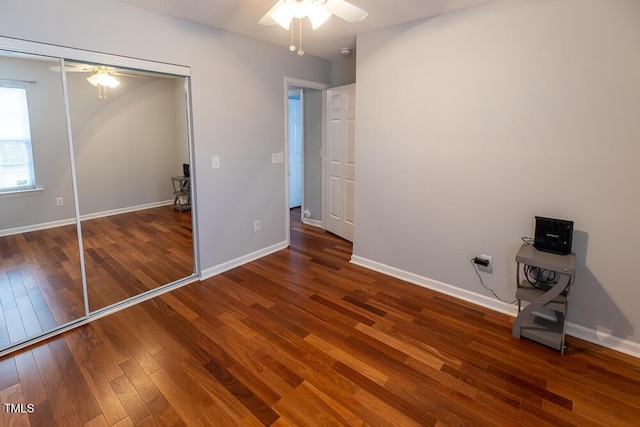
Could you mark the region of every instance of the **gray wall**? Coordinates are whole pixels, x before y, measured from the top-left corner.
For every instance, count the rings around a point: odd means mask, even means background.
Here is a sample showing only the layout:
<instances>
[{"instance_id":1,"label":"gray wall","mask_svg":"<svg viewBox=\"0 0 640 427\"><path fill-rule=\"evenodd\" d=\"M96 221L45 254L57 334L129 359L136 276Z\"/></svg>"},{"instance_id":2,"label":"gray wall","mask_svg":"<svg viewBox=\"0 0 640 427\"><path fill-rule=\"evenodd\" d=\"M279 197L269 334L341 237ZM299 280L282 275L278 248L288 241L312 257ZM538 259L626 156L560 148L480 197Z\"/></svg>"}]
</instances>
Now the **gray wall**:
<instances>
[{"instance_id":1,"label":"gray wall","mask_svg":"<svg viewBox=\"0 0 640 427\"><path fill-rule=\"evenodd\" d=\"M305 88L303 97L304 103L304 204L305 210L309 210L311 214L307 219L313 220L319 222L322 220L322 111L322 100L323 96L322 91Z\"/></svg>"},{"instance_id":2,"label":"gray wall","mask_svg":"<svg viewBox=\"0 0 640 427\"><path fill-rule=\"evenodd\" d=\"M356 82L356 56L355 51L351 56L345 57L332 61L332 75L331 82L332 86L339 86L351 84Z\"/></svg>"},{"instance_id":3,"label":"gray wall","mask_svg":"<svg viewBox=\"0 0 640 427\"><path fill-rule=\"evenodd\" d=\"M68 73L69 100L81 215L92 214L118 209L123 209L173 200L171 176L181 175L182 156L177 156L179 140L183 151L187 150L186 136L177 139L177 115L186 121L185 110L177 110L177 106L184 108L184 102L176 104L175 89L176 80L160 77L138 78L123 76L115 76L122 82L117 88L108 89L108 100L98 98L97 88L87 83L85 73Z\"/></svg>"},{"instance_id":4,"label":"gray wall","mask_svg":"<svg viewBox=\"0 0 640 427\"><path fill-rule=\"evenodd\" d=\"M193 166L196 175L201 266L204 270L286 241L285 177L283 164L271 165L271 154L284 151L284 113L283 84L285 76L326 83L331 81L331 62L308 55L300 57L283 48L191 23L167 17L111 0L55 0L44 2L36 0L14 1L0 0L0 35L182 65L191 66L193 119L196 162ZM211 156L220 156L221 170L211 170ZM261 232L253 233L253 223L257 218L262 221Z\"/></svg>"},{"instance_id":5,"label":"gray wall","mask_svg":"<svg viewBox=\"0 0 640 427\"><path fill-rule=\"evenodd\" d=\"M515 298L515 257L522 236L532 236L535 214L575 220L574 249L578 261L576 285L572 291L569 318L575 329L605 341L610 336L623 339L640 355L640 288L637 277L640 206L638 160L640 156L640 49L640 2L633 0L514 0L497 2L423 21L365 34L358 38L357 182L354 256L450 286L462 293L489 295L482 290L469 260L480 253L494 256L494 274L484 276L485 282L507 301Z\"/></svg>"}]
</instances>

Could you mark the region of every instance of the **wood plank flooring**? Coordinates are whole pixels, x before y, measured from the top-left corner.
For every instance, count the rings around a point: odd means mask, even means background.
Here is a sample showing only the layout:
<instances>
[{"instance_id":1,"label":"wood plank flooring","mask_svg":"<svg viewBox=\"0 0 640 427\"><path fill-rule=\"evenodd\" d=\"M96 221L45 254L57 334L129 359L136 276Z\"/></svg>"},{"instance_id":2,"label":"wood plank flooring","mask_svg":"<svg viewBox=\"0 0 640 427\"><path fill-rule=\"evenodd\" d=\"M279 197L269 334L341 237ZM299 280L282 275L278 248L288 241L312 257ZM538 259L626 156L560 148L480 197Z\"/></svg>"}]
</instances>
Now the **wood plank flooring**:
<instances>
[{"instance_id":1,"label":"wood plank flooring","mask_svg":"<svg viewBox=\"0 0 640 427\"><path fill-rule=\"evenodd\" d=\"M191 211L177 211L171 206L160 207L100 218L82 222L82 229L89 304L89 309L93 311L193 274L194 270Z\"/></svg>"},{"instance_id":2,"label":"wood plank flooring","mask_svg":"<svg viewBox=\"0 0 640 427\"><path fill-rule=\"evenodd\" d=\"M191 212L178 212L170 206L156 208L84 221L82 225L89 296L89 306L92 311L192 274L193 270ZM79 260L76 225L60 227L0 237L0 349L7 346L82 317L85 313Z\"/></svg>"},{"instance_id":3,"label":"wood plank flooring","mask_svg":"<svg viewBox=\"0 0 640 427\"><path fill-rule=\"evenodd\" d=\"M275 426L384 425L402 426L459 425L636 426L640 417L640 360L569 337L565 355L532 342L512 338L509 317L350 264L351 244L318 229L292 221L291 247L199 283L195 283L114 314L0 360L0 425L67 426L196 426L271 425ZM21 405L33 404L33 412L17 410Z\"/></svg>"}]
</instances>

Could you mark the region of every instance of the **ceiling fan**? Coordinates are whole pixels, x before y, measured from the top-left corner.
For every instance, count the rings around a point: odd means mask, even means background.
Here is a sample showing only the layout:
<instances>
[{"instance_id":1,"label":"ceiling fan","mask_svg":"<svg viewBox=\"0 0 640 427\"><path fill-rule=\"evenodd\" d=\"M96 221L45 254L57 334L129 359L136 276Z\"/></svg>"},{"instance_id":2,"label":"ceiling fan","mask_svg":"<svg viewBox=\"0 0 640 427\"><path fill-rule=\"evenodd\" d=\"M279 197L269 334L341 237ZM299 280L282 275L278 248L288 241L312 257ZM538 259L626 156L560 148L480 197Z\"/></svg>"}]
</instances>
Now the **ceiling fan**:
<instances>
[{"instance_id":1,"label":"ceiling fan","mask_svg":"<svg viewBox=\"0 0 640 427\"><path fill-rule=\"evenodd\" d=\"M98 66L86 64L78 64L72 63L70 64L65 64L64 72L73 72L92 73L92 75L86 78L89 83L98 88L98 94L99 98L107 99L107 88L115 88L121 83L115 76L122 76L140 78L148 78L144 76L123 72L113 67L100 65ZM53 71L60 72L62 67L58 66L53 66L49 68Z\"/></svg>"},{"instance_id":2,"label":"ceiling fan","mask_svg":"<svg viewBox=\"0 0 640 427\"><path fill-rule=\"evenodd\" d=\"M293 28L291 28L291 22L295 19L300 20L300 47L298 51L298 55L303 55L301 35L301 20L306 17L311 21L313 31L327 21L333 15L334 15L350 23L354 23L363 20L368 16L368 12L344 0L278 0L276 4L257 22L262 25L273 25L278 24L286 30L291 29L291 45L289 49L294 52L296 48L293 42Z\"/></svg>"}]
</instances>

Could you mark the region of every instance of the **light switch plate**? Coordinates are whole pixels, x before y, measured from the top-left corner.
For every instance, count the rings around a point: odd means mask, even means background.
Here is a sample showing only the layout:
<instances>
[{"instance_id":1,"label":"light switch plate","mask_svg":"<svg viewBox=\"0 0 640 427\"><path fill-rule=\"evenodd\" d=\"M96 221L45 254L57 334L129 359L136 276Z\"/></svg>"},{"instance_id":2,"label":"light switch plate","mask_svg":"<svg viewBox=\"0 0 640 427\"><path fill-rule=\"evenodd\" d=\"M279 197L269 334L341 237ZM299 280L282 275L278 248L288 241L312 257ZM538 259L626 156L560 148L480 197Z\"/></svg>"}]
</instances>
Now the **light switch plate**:
<instances>
[{"instance_id":1,"label":"light switch plate","mask_svg":"<svg viewBox=\"0 0 640 427\"><path fill-rule=\"evenodd\" d=\"M272 164L284 163L284 154L281 152L277 152L279 153L272 153Z\"/></svg>"},{"instance_id":2,"label":"light switch plate","mask_svg":"<svg viewBox=\"0 0 640 427\"><path fill-rule=\"evenodd\" d=\"M212 169L217 170L215 169L220 169L220 157L218 156L213 156L212 159Z\"/></svg>"}]
</instances>

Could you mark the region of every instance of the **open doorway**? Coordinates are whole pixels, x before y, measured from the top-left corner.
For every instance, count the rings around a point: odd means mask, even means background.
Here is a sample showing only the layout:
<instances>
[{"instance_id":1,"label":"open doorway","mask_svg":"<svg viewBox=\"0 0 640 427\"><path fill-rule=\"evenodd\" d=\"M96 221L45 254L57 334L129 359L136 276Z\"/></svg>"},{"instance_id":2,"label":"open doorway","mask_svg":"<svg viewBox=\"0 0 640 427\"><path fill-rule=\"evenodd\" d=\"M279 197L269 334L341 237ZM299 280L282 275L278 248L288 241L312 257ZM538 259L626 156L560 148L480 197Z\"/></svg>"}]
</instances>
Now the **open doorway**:
<instances>
[{"instance_id":1,"label":"open doorway","mask_svg":"<svg viewBox=\"0 0 640 427\"><path fill-rule=\"evenodd\" d=\"M285 78L285 123L286 136L285 140L286 173L286 214L287 242L290 243L291 214L299 215L299 220L306 224L323 227L323 155L325 116L325 92L330 86L326 84L289 78Z\"/></svg>"},{"instance_id":2,"label":"open doorway","mask_svg":"<svg viewBox=\"0 0 640 427\"><path fill-rule=\"evenodd\" d=\"M289 131L288 135L289 161L289 208L300 207L300 221L307 224L323 227L323 221L322 185L323 169L323 91L310 88L296 88L289 91L288 123Z\"/></svg>"},{"instance_id":3,"label":"open doorway","mask_svg":"<svg viewBox=\"0 0 640 427\"><path fill-rule=\"evenodd\" d=\"M289 154L288 158L289 164L289 209L302 207L303 195L303 153L302 148L304 139L303 116L303 89L297 88L289 90L288 101L288 126Z\"/></svg>"}]
</instances>

